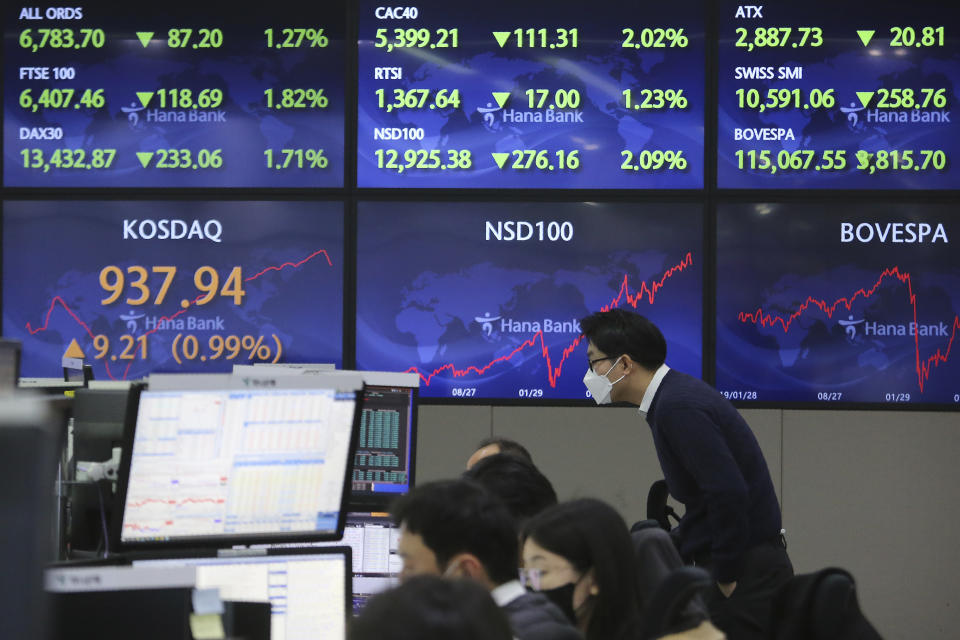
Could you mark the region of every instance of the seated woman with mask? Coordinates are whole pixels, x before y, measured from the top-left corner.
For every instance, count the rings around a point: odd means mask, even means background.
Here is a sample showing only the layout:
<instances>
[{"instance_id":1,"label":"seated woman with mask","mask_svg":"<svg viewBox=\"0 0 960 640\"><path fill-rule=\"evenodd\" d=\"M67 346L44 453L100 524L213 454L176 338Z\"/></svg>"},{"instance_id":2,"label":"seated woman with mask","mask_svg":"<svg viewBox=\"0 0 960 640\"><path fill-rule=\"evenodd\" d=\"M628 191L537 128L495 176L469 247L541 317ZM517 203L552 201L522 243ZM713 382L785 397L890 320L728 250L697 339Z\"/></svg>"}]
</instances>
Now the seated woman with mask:
<instances>
[{"instance_id":1,"label":"seated woman with mask","mask_svg":"<svg viewBox=\"0 0 960 640\"><path fill-rule=\"evenodd\" d=\"M634 562L634 553L626 523L614 509L602 501L591 499L579 499L554 506L542 512L526 523L521 536L523 565L521 572L527 587L542 593L552 600L584 634L586 640L634 640L640 637L641 630Z\"/></svg>"}]
</instances>

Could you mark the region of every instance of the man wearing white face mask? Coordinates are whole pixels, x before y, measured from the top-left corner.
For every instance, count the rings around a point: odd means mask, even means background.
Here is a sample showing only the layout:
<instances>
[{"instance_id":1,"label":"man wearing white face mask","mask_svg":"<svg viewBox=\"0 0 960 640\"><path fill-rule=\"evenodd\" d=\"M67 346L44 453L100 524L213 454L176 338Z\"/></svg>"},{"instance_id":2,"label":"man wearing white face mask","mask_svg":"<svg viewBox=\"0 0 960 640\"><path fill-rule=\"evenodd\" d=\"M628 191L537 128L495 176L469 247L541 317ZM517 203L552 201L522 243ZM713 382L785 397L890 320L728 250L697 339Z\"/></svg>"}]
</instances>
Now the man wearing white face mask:
<instances>
[{"instance_id":1,"label":"man wearing white face mask","mask_svg":"<svg viewBox=\"0 0 960 640\"><path fill-rule=\"evenodd\" d=\"M708 603L712 620L732 640L766 638L772 594L794 574L781 534L781 514L769 471L754 434L736 409L713 388L697 378L671 369L665 364L667 345L660 330L644 316L618 309L596 313L581 320L581 326L588 343L588 368L583 381L597 403L624 402L637 406L650 427L660 464L671 495L686 507L684 516L672 535L684 560L710 570L718 584Z\"/></svg>"}]
</instances>

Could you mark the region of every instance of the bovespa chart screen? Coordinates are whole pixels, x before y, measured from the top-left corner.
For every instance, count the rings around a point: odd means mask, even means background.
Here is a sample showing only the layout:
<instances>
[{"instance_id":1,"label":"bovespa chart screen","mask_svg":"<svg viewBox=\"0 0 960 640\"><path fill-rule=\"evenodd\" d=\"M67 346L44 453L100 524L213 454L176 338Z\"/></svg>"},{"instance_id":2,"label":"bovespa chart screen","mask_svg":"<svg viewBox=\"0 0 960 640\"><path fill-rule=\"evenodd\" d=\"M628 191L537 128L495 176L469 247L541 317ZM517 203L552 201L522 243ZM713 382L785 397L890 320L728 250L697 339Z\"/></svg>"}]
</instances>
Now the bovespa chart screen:
<instances>
[{"instance_id":1,"label":"bovespa chart screen","mask_svg":"<svg viewBox=\"0 0 960 640\"><path fill-rule=\"evenodd\" d=\"M793 204L767 203L723 206L718 213L717 387L732 399L783 402L960 403L960 365L950 356L960 325L960 260L948 240L960 232L955 209L946 206L875 203L868 206L822 206L814 210Z\"/></svg>"}]
</instances>

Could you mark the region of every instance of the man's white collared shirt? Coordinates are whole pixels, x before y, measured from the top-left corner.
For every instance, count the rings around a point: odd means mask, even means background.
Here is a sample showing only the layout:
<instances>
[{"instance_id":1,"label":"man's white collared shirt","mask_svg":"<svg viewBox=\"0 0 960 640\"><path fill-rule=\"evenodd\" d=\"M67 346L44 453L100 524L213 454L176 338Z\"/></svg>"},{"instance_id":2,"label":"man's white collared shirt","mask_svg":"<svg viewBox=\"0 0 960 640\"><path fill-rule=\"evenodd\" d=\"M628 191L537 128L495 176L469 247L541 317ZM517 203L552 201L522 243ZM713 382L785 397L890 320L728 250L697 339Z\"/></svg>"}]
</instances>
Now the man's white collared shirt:
<instances>
[{"instance_id":1,"label":"man's white collared shirt","mask_svg":"<svg viewBox=\"0 0 960 640\"><path fill-rule=\"evenodd\" d=\"M664 377L670 369L665 363L658 368L653 377L644 394L638 411L643 418L646 419L647 414L654 398Z\"/></svg>"}]
</instances>

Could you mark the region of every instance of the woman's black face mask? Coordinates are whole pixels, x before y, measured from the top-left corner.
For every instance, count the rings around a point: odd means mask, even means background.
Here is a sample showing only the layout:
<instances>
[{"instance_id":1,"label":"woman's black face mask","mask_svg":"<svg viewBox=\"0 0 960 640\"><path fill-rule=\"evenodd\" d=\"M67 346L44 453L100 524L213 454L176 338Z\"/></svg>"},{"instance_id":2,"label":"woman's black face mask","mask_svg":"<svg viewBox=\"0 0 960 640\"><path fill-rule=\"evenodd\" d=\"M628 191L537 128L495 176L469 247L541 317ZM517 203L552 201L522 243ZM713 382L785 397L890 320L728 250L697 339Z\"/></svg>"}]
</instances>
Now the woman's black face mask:
<instances>
[{"instance_id":1,"label":"woman's black face mask","mask_svg":"<svg viewBox=\"0 0 960 640\"><path fill-rule=\"evenodd\" d=\"M553 589L539 591L558 607L567 619L575 626L577 623L576 613L573 604L573 597L576 584L572 582Z\"/></svg>"}]
</instances>

